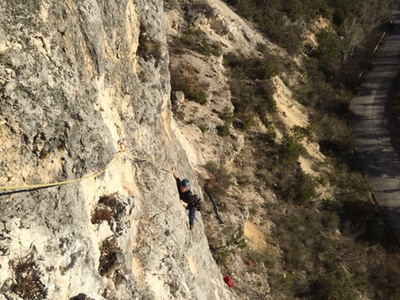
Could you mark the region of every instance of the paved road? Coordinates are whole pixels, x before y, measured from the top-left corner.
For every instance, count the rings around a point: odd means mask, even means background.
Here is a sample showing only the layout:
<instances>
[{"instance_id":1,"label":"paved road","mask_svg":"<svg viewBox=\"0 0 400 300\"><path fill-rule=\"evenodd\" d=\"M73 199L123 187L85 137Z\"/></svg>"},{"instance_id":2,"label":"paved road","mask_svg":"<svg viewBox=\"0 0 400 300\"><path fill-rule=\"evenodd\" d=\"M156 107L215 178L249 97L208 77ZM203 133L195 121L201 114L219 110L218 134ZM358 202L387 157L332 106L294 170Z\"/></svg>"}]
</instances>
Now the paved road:
<instances>
[{"instance_id":1,"label":"paved road","mask_svg":"<svg viewBox=\"0 0 400 300\"><path fill-rule=\"evenodd\" d=\"M393 11L394 22L383 44L378 50L372 62L373 69L366 75L358 95L353 101L351 108L354 115L353 122L353 130L356 140L356 151L363 165L364 172L368 177L377 201L389 218L395 236L400 242L400 158L396 149L400 150L400 144L393 132L391 124L391 103L394 83L399 80L400 62L400 10Z\"/></svg>"}]
</instances>

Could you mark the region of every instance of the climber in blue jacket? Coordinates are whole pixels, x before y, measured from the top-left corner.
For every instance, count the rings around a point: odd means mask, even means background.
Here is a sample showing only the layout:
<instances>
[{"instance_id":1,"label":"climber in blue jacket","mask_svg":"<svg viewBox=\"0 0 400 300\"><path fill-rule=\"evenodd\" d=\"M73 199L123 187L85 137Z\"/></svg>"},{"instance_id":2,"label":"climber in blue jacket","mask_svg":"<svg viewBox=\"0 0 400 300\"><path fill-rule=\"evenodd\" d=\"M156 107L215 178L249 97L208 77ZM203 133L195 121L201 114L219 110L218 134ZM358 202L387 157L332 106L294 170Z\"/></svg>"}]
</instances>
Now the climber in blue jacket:
<instances>
[{"instance_id":1,"label":"climber in blue jacket","mask_svg":"<svg viewBox=\"0 0 400 300\"><path fill-rule=\"evenodd\" d=\"M189 218L190 230L192 230L194 223L196 207L193 202L193 197L192 193L190 189L190 181L187 179L180 180L175 171L174 168L171 168L171 171L176 181L179 194L180 201L183 207L184 207L189 210Z\"/></svg>"}]
</instances>

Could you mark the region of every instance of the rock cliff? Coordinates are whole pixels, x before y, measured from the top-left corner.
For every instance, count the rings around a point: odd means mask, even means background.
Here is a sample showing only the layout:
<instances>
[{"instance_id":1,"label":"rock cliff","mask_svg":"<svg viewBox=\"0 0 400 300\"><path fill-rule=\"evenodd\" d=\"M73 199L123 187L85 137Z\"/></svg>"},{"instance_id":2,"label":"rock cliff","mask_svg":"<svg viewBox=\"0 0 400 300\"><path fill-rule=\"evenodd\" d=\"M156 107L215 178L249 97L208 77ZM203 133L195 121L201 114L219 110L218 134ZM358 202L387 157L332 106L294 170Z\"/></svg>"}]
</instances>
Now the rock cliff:
<instances>
[{"instance_id":1,"label":"rock cliff","mask_svg":"<svg viewBox=\"0 0 400 300\"><path fill-rule=\"evenodd\" d=\"M189 162L183 140L171 116L169 61L166 40L162 1L148 0L97 1L93 0L69 1L5 1L0 2L0 134L2 159L0 165L1 206L0 241L0 299L228 299L235 299L223 282L221 273L210 254L200 212L196 216L195 228L189 232L187 212L179 204L175 181L169 170L176 166L179 175L191 179L194 192L200 193L195 174Z\"/></svg>"}]
</instances>

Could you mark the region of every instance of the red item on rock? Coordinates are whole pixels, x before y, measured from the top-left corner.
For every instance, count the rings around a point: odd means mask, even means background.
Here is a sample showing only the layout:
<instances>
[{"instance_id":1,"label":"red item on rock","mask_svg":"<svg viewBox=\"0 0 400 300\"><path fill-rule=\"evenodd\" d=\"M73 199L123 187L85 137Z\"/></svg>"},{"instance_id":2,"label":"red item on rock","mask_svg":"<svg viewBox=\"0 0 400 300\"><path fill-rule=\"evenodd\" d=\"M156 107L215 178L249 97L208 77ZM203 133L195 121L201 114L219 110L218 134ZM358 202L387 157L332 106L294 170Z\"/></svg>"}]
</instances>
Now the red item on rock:
<instances>
[{"instance_id":1,"label":"red item on rock","mask_svg":"<svg viewBox=\"0 0 400 300\"><path fill-rule=\"evenodd\" d=\"M227 275L223 278L225 283L230 287L234 287L233 282L230 276L228 275Z\"/></svg>"}]
</instances>

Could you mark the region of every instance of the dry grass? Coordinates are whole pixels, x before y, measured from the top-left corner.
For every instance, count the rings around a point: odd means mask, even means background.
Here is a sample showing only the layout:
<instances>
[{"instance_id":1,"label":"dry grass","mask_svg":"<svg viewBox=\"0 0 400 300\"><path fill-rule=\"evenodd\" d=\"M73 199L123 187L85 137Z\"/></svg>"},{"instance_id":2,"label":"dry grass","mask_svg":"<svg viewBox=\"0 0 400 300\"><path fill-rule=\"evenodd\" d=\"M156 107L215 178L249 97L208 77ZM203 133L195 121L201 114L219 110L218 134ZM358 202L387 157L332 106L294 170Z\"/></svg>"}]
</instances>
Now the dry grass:
<instances>
[{"instance_id":1,"label":"dry grass","mask_svg":"<svg viewBox=\"0 0 400 300\"><path fill-rule=\"evenodd\" d=\"M15 282L11 286L11 290L24 300L40 300L45 299L47 295L47 291L44 284L40 281L40 272L34 260L33 255L28 255L25 257L23 257L16 261L11 262L14 272L15 278Z\"/></svg>"},{"instance_id":2,"label":"dry grass","mask_svg":"<svg viewBox=\"0 0 400 300\"><path fill-rule=\"evenodd\" d=\"M103 242L100 248L101 256L100 254L99 267L99 272L102 276L109 275L116 271L119 267L120 263L118 261L118 256L123 251L117 246L117 241L115 237L111 237Z\"/></svg>"}]
</instances>

